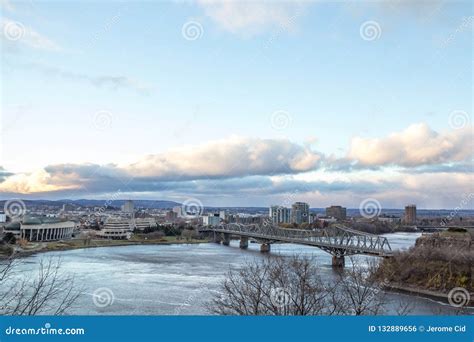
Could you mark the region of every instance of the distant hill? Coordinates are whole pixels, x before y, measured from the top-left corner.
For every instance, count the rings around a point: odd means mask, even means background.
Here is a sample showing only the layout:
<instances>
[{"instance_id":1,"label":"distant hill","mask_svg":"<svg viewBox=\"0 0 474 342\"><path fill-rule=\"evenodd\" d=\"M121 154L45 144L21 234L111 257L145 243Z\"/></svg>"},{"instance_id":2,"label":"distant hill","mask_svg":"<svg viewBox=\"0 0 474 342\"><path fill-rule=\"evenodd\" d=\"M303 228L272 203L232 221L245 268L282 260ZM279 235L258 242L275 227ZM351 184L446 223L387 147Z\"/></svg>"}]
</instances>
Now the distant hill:
<instances>
[{"instance_id":1,"label":"distant hill","mask_svg":"<svg viewBox=\"0 0 474 342\"><path fill-rule=\"evenodd\" d=\"M29 205L41 206L42 205L56 207L61 207L65 204L73 204L78 206L91 207L97 206L98 207L103 206L106 204L118 208L122 206L126 200L101 200L79 199L77 200L64 199L60 200L22 200L28 208ZM179 206L182 204L177 202L172 201L158 200L133 200L134 204L136 208L159 209L164 209L171 208L175 206ZM0 201L1 208L3 208L5 201Z\"/></svg>"},{"instance_id":2,"label":"distant hill","mask_svg":"<svg viewBox=\"0 0 474 342\"><path fill-rule=\"evenodd\" d=\"M182 205L180 203L172 201L158 200L133 200L135 207L145 208L164 209ZM60 200L64 203L70 203L83 206L103 206L107 200L96 200L81 199L77 200ZM121 207L127 200L115 200L107 202L110 206Z\"/></svg>"}]
</instances>

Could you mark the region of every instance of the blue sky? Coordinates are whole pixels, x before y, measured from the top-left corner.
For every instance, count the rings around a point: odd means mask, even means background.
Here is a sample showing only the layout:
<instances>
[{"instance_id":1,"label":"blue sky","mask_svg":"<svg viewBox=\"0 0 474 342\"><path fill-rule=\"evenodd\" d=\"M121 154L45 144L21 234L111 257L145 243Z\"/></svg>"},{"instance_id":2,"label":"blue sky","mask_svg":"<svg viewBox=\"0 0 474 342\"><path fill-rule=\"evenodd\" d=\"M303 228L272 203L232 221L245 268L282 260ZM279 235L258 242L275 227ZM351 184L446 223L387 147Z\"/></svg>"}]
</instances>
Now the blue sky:
<instances>
[{"instance_id":1,"label":"blue sky","mask_svg":"<svg viewBox=\"0 0 474 342\"><path fill-rule=\"evenodd\" d=\"M385 207L400 207L406 202L417 202L422 207L455 207L465 193L474 191L472 184L472 9L470 2L404 1L395 2L220 2L210 1L162 2L2 1L2 170L0 188L3 197L46 198L106 198L119 189L129 198L184 199L194 196L209 205L265 205L281 201L294 192L315 207L337 202L355 208L366 196L378 198ZM243 155L257 149L256 158L266 161L267 168ZM190 39L184 29L190 25L198 30L197 40ZM367 25L375 27L375 40L362 31ZM248 169L236 167L238 157L248 164ZM451 185L446 189L435 186L441 179ZM462 128L452 124L454 115L461 121ZM275 144L289 152L280 154L274 150ZM173 168L180 180L168 178ZM275 160L286 165L281 168L271 164Z\"/></svg>"}]
</instances>

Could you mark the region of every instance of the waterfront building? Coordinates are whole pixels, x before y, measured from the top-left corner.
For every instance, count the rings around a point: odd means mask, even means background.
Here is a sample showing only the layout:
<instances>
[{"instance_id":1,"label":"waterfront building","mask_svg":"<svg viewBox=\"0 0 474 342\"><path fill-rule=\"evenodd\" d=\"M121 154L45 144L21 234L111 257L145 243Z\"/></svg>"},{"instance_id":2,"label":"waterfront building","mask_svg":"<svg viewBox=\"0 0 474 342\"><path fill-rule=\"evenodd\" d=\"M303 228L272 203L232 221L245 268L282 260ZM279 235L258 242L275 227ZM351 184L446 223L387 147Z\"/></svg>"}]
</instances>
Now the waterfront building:
<instances>
[{"instance_id":1,"label":"waterfront building","mask_svg":"<svg viewBox=\"0 0 474 342\"><path fill-rule=\"evenodd\" d=\"M326 208L326 216L336 218L334 219L341 220L345 220L346 218L346 208L341 206L331 206Z\"/></svg>"},{"instance_id":2,"label":"waterfront building","mask_svg":"<svg viewBox=\"0 0 474 342\"><path fill-rule=\"evenodd\" d=\"M20 238L30 241L49 241L71 239L77 224L72 221L63 221L57 218L39 217L35 217L25 216L22 221L13 222L5 228L5 232L11 232Z\"/></svg>"},{"instance_id":3,"label":"waterfront building","mask_svg":"<svg viewBox=\"0 0 474 342\"><path fill-rule=\"evenodd\" d=\"M278 206L274 205L269 208L269 215L272 221L272 223L276 224L285 223L290 223L291 217L291 210L288 208L282 206Z\"/></svg>"},{"instance_id":4,"label":"waterfront building","mask_svg":"<svg viewBox=\"0 0 474 342\"><path fill-rule=\"evenodd\" d=\"M416 216L417 214L416 205L412 204L413 205L409 205L405 206L405 210L404 221L405 224L416 224L416 220L417 220Z\"/></svg>"},{"instance_id":5,"label":"waterfront building","mask_svg":"<svg viewBox=\"0 0 474 342\"><path fill-rule=\"evenodd\" d=\"M309 204L304 202L296 202L292 205L291 212L291 223L301 224L304 223L308 223L309 221Z\"/></svg>"},{"instance_id":6,"label":"waterfront building","mask_svg":"<svg viewBox=\"0 0 474 342\"><path fill-rule=\"evenodd\" d=\"M132 232L135 228L132 220L125 218L116 218L112 217L108 218L104 225L96 234L97 237L101 238L119 240L130 239Z\"/></svg>"}]
</instances>

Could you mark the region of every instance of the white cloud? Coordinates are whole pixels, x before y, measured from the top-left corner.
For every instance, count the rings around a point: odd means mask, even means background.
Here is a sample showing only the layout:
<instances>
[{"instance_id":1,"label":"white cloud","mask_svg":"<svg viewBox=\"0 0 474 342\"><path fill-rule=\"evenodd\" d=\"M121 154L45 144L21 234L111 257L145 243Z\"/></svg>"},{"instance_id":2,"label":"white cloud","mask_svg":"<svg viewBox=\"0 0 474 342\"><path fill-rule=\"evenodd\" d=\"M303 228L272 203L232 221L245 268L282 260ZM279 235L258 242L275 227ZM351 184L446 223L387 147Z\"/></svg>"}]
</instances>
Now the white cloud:
<instances>
[{"instance_id":1,"label":"white cloud","mask_svg":"<svg viewBox=\"0 0 474 342\"><path fill-rule=\"evenodd\" d=\"M292 174L303 172L317 168L321 158L319 154L309 149L286 140L255 139L238 137L233 137L226 140L213 141L200 145L177 148L161 154L149 155L132 164L120 165L111 164L102 166L91 164L63 164L47 166L42 172L30 174L20 174L10 177L0 185L0 192L37 192L78 187L84 185L89 187L92 183L96 187L103 188L121 179L138 179L142 182L171 182L201 179L218 179L259 175Z\"/></svg>"},{"instance_id":2,"label":"white cloud","mask_svg":"<svg viewBox=\"0 0 474 342\"><path fill-rule=\"evenodd\" d=\"M423 123L411 125L403 131L390 134L388 137L380 138L366 138L356 137L352 139L350 150L348 157L362 166L384 166L395 165L409 167L425 165L439 164L453 162L459 162L471 159L474 151L473 140L473 130L472 126L468 126L462 129L443 133L436 132Z\"/></svg>"},{"instance_id":3,"label":"white cloud","mask_svg":"<svg viewBox=\"0 0 474 342\"><path fill-rule=\"evenodd\" d=\"M3 17L0 21L0 25L2 36L2 43L7 47L22 45L34 49L53 51L61 51L62 49L57 43L30 27L18 21Z\"/></svg>"},{"instance_id":4,"label":"white cloud","mask_svg":"<svg viewBox=\"0 0 474 342\"><path fill-rule=\"evenodd\" d=\"M214 0L199 0L198 3L204 10L205 14L215 22L222 28L233 33L256 34L263 32L269 29L279 29L292 30L295 24L295 20L301 13L305 6L305 3L300 1L285 2L281 1L248 1L226 0L222 1Z\"/></svg>"},{"instance_id":5,"label":"white cloud","mask_svg":"<svg viewBox=\"0 0 474 342\"><path fill-rule=\"evenodd\" d=\"M250 175L287 174L307 171L317 167L321 157L318 153L286 140L279 140L237 137L232 137L229 139L214 141L199 145L195 145L174 149L162 154L148 156L136 163L123 167L129 172L142 177L187 178L220 177L234 177Z\"/></svg>"}]
</instances>

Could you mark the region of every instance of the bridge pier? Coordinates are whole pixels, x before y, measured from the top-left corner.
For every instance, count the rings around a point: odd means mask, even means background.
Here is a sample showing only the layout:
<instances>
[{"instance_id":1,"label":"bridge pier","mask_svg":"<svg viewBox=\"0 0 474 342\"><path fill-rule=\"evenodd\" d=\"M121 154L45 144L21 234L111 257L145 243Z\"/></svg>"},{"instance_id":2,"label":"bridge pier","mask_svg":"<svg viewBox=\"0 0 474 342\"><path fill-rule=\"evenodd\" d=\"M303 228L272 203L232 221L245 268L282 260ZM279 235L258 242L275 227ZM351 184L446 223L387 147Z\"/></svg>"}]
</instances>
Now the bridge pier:
<instances>
[{"instance_id":1,"label":"bridge pier","mask_svg":"<svg viewBox=\"0 0 474 342\"><path fill-rule=\"evenodd\" d=\"M271 247L270 243L265 243L261 244L260 248L260 252L262 253L266 253L270 252L270 245Z\"/></svg>"},{"instance_id":2,"label":"bridge pier","mask_svg":"<svg viewBox=\"0 0 474 342\"><path fill-rule=\"evenodd\" d=\"M344 256L332 256L332 267L337 268L343 268L345 265L345 261Z\"/></svg>"},{"instance_id":3,"label":"bridge pier","mask_svg":"<svg viewBox=\"0 0 474 342\"><path fill-rule=\"evenodd\" d=\"M216 243L220 244L221 240L222 240L221 235L222 234L214 232L214 236L213 241Z\"/></svg>"},{"instance_id":4,"label":"bridge pier","mask_svg":"<svg viewBox=\"0 0 474 342\"><path fill-rule=\"evenodd\" d=\"M248 237L241 236L243 237L240 238L240 242L239 247L242 249L247 249L248 247Z\"/></svg>"},{"instance_id":5,"label":"bridge pier","mask_svg":"<svg viewBox=\"0 0 474 342\"><path fill-rule=\"evenodd\" d=\"M228 233L223 233L223 237L222 244L226 246L229 246L230 244L230 234Z\"/></svg>"}]
</instances>

